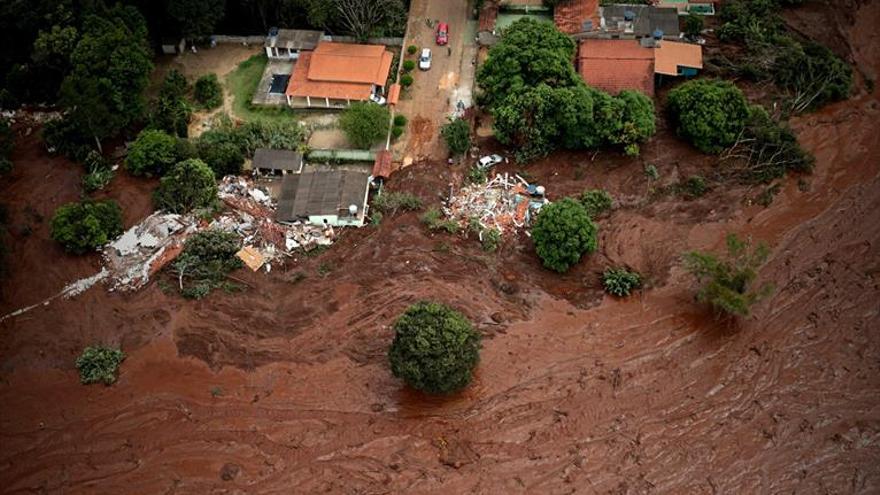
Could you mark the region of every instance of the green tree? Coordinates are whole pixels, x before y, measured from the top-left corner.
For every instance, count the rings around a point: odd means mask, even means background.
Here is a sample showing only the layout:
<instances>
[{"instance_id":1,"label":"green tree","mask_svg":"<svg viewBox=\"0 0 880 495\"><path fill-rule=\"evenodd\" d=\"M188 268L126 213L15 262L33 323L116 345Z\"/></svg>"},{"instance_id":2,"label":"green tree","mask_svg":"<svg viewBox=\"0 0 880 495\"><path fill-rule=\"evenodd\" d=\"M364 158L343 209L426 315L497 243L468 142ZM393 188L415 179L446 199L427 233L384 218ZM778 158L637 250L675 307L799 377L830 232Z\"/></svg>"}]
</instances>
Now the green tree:
<instances>
[{"instance_id":1,"label":"green tree","mask_svg":"<svg viewBox=\"0 0 880 495\"><path fill-rule=\"evenodd\" d=\"M734 234L729 234L726 239L727 252L726 257L719 258L717 254L694 251L684 254L685 267L696 277L699 286L696 296L698 301L710 304L718 313L731 316L748 316L751 306L773 292L772 284L765 284L754 290L752 286L758 274L757 270L766 262L770 252L768 247L763 242L752 248L751 242L742 240Z\"/></svg>"},{"instance_id":2,"label":"green tree","mask_svg":"<svg viewBox=\"0 0 880 495\"><path fill-rule=\"evenodd\" d=\"M541 209L531 231L537 254L542 260L545 267L560 272L564 272L579 261L584 254L594 252L597 247L597 227L591 220L585 208L575 200L569 198L565 198L560 201L548 204Z\"/></svg>"},{"instance_id":3,"label":"green tree","mask_svg":"<svg viewBox=\"0 0 880 495\"><path fill-rule=\"evenodd\" d=\"M612 140L612 144L624 145L627 155L639 155L639 144L651 137L656 130L654 101L639 91L625 90L620 92L617 97L623 104L621 119L622 126L620 134Z\"/></svg>"},{"instance_id":4,"label":"green tree","mask_svg":"<svg viewBox=\"0 0 880 495\"><path fill-rule=\"evenodd\" d=\"M343 112L339 120L340 127L345 133L350 143L358 148L367 148L387 135L390 121L390 114L386 107L366 102L357 102L352 104Z\"/></svg>"},{"instance_id":5,"label":"green tree","mask_svg":"<svg viewBox=\"0 0 880 495\"><path fill-rule=\"evenodd\" d=\"M158 187L154 193L154 202L157 209L175 213L187 213L194 209L211 207L216 204L218 190L213 171L202 161L198 159L188 159L177 164L162 178Z\"/></svg>"},{"instance_id":6,"label":"green tree","mask_svg":"<svg viewBox=\"0 0 880 495\"><path fill-rule=\"evenodd\" d=\"M203 108L211 110L220 106L223 102L223 91L216 74L211 74L207 74L201 77L195 82L193 94L194 98Z\"/></svg>"},{"instance_id":7,"label":"green tree","mask_svg":"<svg viewBox=\"0 0 880 495\"><path fill-rule=\"evenodd\" d=\"M717 153L734 144L748 121L750 114L748 102L742 92L732 82L719 80L697 79L685 83L670 91L667 104L670 114L679 134L692 143L699 149L707 153Z\"/></svg>"},{"instance_id":8,"label":"green tree","mask_svg":"<svg viewBox=\"0 0 880 495\"><path fill-rule=\"evenodd\" d=\"M78 203L69 203L60 207L55 211L51 224L51 235L54 240L60 243L66 251L76 254L81 254L102 246L117 236L122 233L122 212L117 203L111 200L103 201L85 201Z\"/></svg>"},{"instance_id":9,"label":"green tree","mask_svg":"<svg viewBox=\"0 0 880 495\"><path fill-rule=\"evenodd\" d=\"M162 84L157 98L151 103L150 120L151 127L162 130L170 134L182 137L188 137L188 126L192 113L192 109L186 98L188 87L186 78L177 69L172 69L166 76Z\"/></svg>"},{"instance_id":10,"label":"green tree","mask_svg":"<svg viewBox=\"0 0 880 495\"><path fill-rule=\"evenodd\" d=\"M684 19L684 31L685 35L692 39L694 39L700 36L704 27L704 18L700 15L691 13Z\"/></svg>"},{"instance_id":11,"label":"green tree","mask_svg":"<svg viewBox=\"0 0 880 495\"><path fill-rule=\"evenodd\" d=\"M587 213L591 218L595 218L605 212L611 209L613 201L611 196L607 191L600 189L586 190L580 196L579 201L584 207Z\"/></svg>"},{"instance_id":12,"label":"green tree","mask_svg":"<svg viewBox=\"0 0 880 495\"><path fill-rule=\"evenodd\" d=\"M389 359L393 375L401 378L412 388L432 394L444 394L457 391L467 386L472 378L472 372L479 361L480 337L464 315L442 304L426 301L421 301L409 307L394 323L395 336L389 350Z\"/></svg>"},{"instance_id":13,"label":"green tree","mask_svg":"<svg viewBox=\"0 0 880 495\"><path fill-rule=\"evenodd\" d=\"M84 349L81 355L76 359L76 366L80 374L81 384L88 384L101 382L106 385L110 385L115 382L118 369L121 362L125 359L125 355L121 350L103 346L91 346Z\"/></svg>"},{"instance_id":14,"label":"green tree","mask_svg":"<svg viewBox=\"0 0 880 495\"><path fill-rule=\"evenodd\" d=\"M451 153L455 155L460 155L466 152L470 147L470 126L466 120L461 118L453 118L441 128L441 134Z\"/></svg>"},{"instance_id":15,"label":"green tree","mask_svg":"<svg viewBox=\"0 0 880 495\"><path fill-rule=\"evenodd\" d=\"M181 34L187 39L193 41L198 39L205 38L211 34L216 25L223 17L225 9L225 0L170 0L168 4L168 15L176 22Z\"/></svg>"},{"instance_id":16,"label":"green tree","mask_svg":"<svg viewBox=\"0 0 880 495\"><path fill-rule=\"evenodd\" d=\"M149 75L152 70L151 52L147 43L147 29L143 18L134 7L116 5L101 16L91 15L85 19L83 33L71 57L73 69L61 85L61 102L67 111L65 118L70 120L81 132L94 138L100 151L102 139L112 136L142 115L144 107L142 95L149 81Z\"/></svg>"},{"instance_id":17,"label":"green tree","mask_svg":"<svg viewBox=\"0 0 880 495\"><path fill-rule=\"evenodd\" d=\"M773 77L776 83L781 87L793 92L795 109L799 111L817 108L829 102L842 100L848 98L852 88L852 68L826 47L814 42L807 42L803 44L793 43L780 51L774 62Z\"/></svg>"},{"instance_id":18,"label":"green tree","mask_svg":"<svg viewBox=\"0 0 880 495\"><path fill-rule=\"evenodd\" d=\"M194 299L200 299L216 288L234 288L226 280L229 273L241 267L243 263L236 255L241 245L241 240L237 234L216 229L209 229L195 234L187 239L182 253L173 263L171 269L177 277L180 290L184 297Z\"/></svg>"},{"instance_id":19,"label":"green tree","mask_svg":"<svg viewBox=\"0 0 880 495\"><path fill-rule=\"evenodd\" d=\"M125 161L126 169L132 174L138 176L162 176L174 165L179 161L177 139L160 130L147 129L141 132L130 148Z\"/></svg>"},{"instance_id":20,"label":"green tree","mask_svg":"<svg viewBox=\"0 0 880 495\"><path fill-rule=\"evenodd\" d=\"M228 175L235 175L240 174L245 158L241 148L236 144L230 141L213 143L209 140L200 140L197 146L197 156L208 165L214 173L216 178L220 179Z\"/></svg>"},{"instance_id":21,"label":"green tree","mask_svg":"<svg viewBox=\"0 0 880 495\"><path fill-rule=\"evenodd\" d=\"M528 18L524 18L515 22L505 30L499 42L490 49L488 58L478 71L477 81L482 91L481 97L486 105L491 107L504 98L543 83L552 88L574 86L580 82L580 78L574 69L575 43L566 35L557 30L553 24Z\"/></svg>"}]
</instances>

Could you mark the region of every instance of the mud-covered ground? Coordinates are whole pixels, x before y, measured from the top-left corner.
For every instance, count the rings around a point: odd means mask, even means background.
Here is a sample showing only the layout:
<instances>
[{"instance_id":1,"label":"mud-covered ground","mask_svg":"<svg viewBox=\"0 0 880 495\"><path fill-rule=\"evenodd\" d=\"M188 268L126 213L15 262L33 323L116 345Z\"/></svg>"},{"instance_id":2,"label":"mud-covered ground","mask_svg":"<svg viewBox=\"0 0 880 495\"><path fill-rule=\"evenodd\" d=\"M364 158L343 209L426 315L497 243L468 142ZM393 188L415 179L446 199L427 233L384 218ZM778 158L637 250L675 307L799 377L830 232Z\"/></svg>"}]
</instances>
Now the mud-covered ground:
<instances>
[{"instance_id":1,"label":"mud-covered ground","mask_svg":"<svg viewBox=\"0 0 880 495\"><path fill-rule=\"evenodd\" d=\"M339 243L319 257L301 259L271 274L236 273L251 286L239 294L216 293L197 303L164 294L155 283L134 295L109 294L99 288L2 322L0 346L0 487L7 493L880 493L880 315L880 102L861 81L855 97L793 121L801 142L817 156L817 170L802 181L789 177L769 209L749 203L755 190L721 185L696 202L649 191L713 165L662 129L636 163L609 152L554 155L524 170L557 197L597 186L610 190L622 206L600 221L600 250L563 277L541 270L527 237L507 240L498 254L483 254L475 241L426 233L414 212L385 220L380 227L347 232ZM10 211L11 271L3 283L2 315L52 295L65 284L97 270L97 257L68 257L48 238L48 220L55 207L78 196L79 167L45 155L34 134L21 140L13 158L17 170L0 188ZM437 399L409 392L389 372L385 356L394 317L411 302L430 296L463 310L486 336L475 383L459 396ZM775 293L735 328L719 323L692 299L692 283L677 256L687 249L719 249L729 231L768 241L774 251L760 278L777 286ZM880 4L866 3L828 36L842 36L862 74L876 78L880 56ZM84 346L97 342L119 345L129 354L113 387L80 385L72 362ZM393 176L390 188L413 191L433 202L462 171L436 163L411 167ZM628 264L648 275L651 288L623 302L602 296L597 274L609 264ZM124 205L127 226L148 213L153 184L119 175L107 194ZM659 168L660 184L652 184L640 170L648 162Z\"/></svg>"}]
</instances>

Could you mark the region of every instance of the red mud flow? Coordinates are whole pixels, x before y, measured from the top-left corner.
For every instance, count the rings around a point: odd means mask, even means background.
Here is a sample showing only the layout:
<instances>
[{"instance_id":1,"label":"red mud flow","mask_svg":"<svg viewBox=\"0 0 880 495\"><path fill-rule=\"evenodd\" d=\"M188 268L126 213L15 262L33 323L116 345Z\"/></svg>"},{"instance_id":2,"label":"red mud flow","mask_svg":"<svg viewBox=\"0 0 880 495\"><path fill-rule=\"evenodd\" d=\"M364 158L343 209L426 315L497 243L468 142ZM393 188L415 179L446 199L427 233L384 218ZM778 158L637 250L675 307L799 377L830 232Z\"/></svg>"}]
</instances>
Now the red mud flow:
<instances>
[{"instance_id":1,"label":"red mud flow","mask_svg":"<svg viewBox=\"0 0 880 495\"><path fill-rule=\"evenodd\" d=\"M880 100L861 85L858 95L793 122L802 142L817 156L817 168L802 188L790 177L770 208L742 205L752 191L733 188L688 203L670 198L639 207L646 182L615 157L558 154L528 169L552 193L570 194L588 187L605 187L629 204L601 222L601 250L562 278L540 269L527 239L508 240L497 255L482 254L474 241L426 234L414 213L386 219L381 226L348 233L328 252L269 274L236 273L252 287L238 294L217 293L198 303L163 294L155 282L136 294L109 294L96 287L73 300L61 300L0 324L0 442L0 483L3 493L861 493L880 493L880 139ZM27 137L16 150L14 177L2 186L3 202L10 206L11 272L3 284L2 314L51 296L66 283L96 270L97 257L68 258L48 239L48 218L57 205L77 198L79 168L44 155L36 138ZM392 319L410 303L429 296L464 310L486 337L474 385L455 397L435 399L409 392L389 372L385 357ZM769 241L774 251L760 278L775 284L777 291L736 328L722 326L692 300L691 282L676 259L684 249L719 248L730 231ZM861 4L841 31L863 76L878 78L880 2ZM83 347L98 341L120 345L129 355L114 386L80 386L73 362ZM654 286L639 297L618 301L601 296L596 275L606 266L622 262L649 274ZM702 158L663 131L646 149L643 158L657 164L663 177L691 174ZM408 169L395 176L390 187L419 191L430 202L450 179L448 169L435 163ZM128 224L148 213L150 185L121 175L108 192L129 210ZM565 161L584 161L584 167L558 167Z\"/></svg>"}]
</instances>

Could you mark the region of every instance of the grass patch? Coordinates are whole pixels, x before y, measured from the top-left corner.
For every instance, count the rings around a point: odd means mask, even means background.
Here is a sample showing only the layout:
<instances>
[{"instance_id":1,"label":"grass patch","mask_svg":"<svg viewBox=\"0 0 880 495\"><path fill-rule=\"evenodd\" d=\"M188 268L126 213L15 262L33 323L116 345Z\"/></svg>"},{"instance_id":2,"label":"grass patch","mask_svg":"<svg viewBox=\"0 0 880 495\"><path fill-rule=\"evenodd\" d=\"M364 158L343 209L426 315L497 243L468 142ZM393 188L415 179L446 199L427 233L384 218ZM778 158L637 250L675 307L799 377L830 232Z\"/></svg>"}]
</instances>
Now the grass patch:
<instances>
[{"instance_id":1,"label":"grass patch","mask_svg":"<svg viewBox=\"0 0 880 495\"><path fill-rule=\"evenodd\" d=\"M247 121L263 120L289 122L293 118L297 116L297 112L285 105L280 107L256 107L251 102L268 61L265 54L261 53L255 55L240 63L236 69L226 77L226 87L232 95L232 111L235 116Z\"/></svg>"}]
</instances>

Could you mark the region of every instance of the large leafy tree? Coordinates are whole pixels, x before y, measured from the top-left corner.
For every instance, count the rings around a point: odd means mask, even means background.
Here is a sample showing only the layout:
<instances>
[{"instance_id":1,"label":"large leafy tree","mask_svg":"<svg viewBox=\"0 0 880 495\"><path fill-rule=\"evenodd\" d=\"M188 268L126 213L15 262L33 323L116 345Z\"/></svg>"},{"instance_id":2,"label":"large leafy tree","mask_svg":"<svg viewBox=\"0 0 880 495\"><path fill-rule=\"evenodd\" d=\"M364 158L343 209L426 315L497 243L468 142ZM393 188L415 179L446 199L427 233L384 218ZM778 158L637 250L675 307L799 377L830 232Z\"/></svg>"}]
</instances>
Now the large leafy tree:
<instances>
[{"instance_id":1,"label":"large leafy tree","mask_svg":"<svg viewBox=\"0 0 880 495\"><path fill-rule=\"evenodd\" d=\"M592 221L583 205L569 197L544 206L539 213L531 232L537 253L546 268L559 272L564 272L579 261L584 254L595 251L597 247L597 227Z\"/></svg>"},{"instance_id":2,"label":"large leafy tree","mask_svg":"<svg viewBox=\"0 0 880 495\"><path fill-rule=\"evenodd\" d=\"M125 165L129 172L134 175L161 176L179 161L177 140L163 131L150 129L142 131L132 145L126 158Z\"/></svg>"},{"instance_id":3,"label":"large leafy tree","mask_svg":"<svg viewBox=\"0 0 880 495\"><path fill-rule=\"evenodd\" d=\"M86 17L82 35L71 57L72 71L64 80L61 90L61 102L67 110L67 117L81 132L94 138L100 150L100 140L113 135L136 119L140 117L144 109L143 92L147 85L152 67L150 52L147 42L147 29L143 18L135 8L118 5L101 14Z\"/></svg>"},{"instance_id":4,"label":"large leafy tree","mask_svg":"<svg viewBox=\"0 0 880 495\"><path fill-rule=\"evenodd\" d=\"M122 232L122 213L118 204L110 200L105 201L86 201L78 203L69 203L58 208L53 217L51 225L51 235L53 239L60 243L66 251L77 254L81 254L104 245Z\"/></svg>"},{"instance_id":5,"label":"large leafy tree","mask_svg":"<svg viewBox=\"0 0 880 495\"><path fill-rule=\"evenodd\" d=\"M472 372L479 361L480 337L465 316L443 304L427 301L421 301L409 307L394 323L395 336L388 353L392 373L417 390L435 394L452 393L468 385L472 378Z\"/></svg>"},{"instance_id":6,"label":"large leafy tree","mask_svg":"<svg viewBox=\"0 0 880 495\"><path fill-rule=\"evenodd\" d=\"M718 153L735 143L743 130L750 116L749 105L741 90L729 81L701 79L697 79L685 83L670 91L668 98L668 109L680 135L691 142L699 149L707 153Z\"/></svg>"},{"instance_id":7,"label":"large leafy tree","mask_svg":"<svg viewBox=\"0 0 880 495\"><path fill-rule=\"evenodd\" d=\"M178 24L181 34L188 39L193 40L209 36L218 22L223 18L225 7L225 0L170 0L168 7L168 13Z\"/></svg>"},{"instance_id":8,"label":"large leafy tree","mask_svg":"<svg viewBox=\"0 0 880 495\"><path fill-rule=\"evenodd\" d=\"M186 98L188 86L187 80L179 71L172 69L166 76L160 88L159 95L151 104L150 125L155 128L180 137L188 137L188 126L192 113L192 109Z\"/></svg>"},{"instance_id":9,"label":"large leafy tree","mask_svg":"<svg viewBox=\"0 0 880 495\"><path fill-rule=\"evenodd\" d=\"M211 207L216 204L218 190L214 174L210 167L198 159L189 159L175 165L161 180L159 186L154 193L154 202L157 209L175 213L188 213L194 209Z\"/></svg>"},{"instance_id":10,"label":"large leafy tree","mask_svg":"<svg viewBox=\"0 0 880 495\"><path fill-rule=\"evenodd\" d=\"M570 38L556 29L552 23L541 22L528 18L523 18L510 26L505 32L499 43L492 47L488 58L478 71L477 81L483 92L482 97L485 103L491 106L511 94L520 92L543 83L553 88L574 86L581 80L573 68L576 45Z\"/></svg>"},{"instance_id":11,"label":"large leafy tree","mask_svg":"<svg viewBox=\"0 0 880 495\"><path fill-rule=\"evenodd\" d=\"M465 153L470 147L470 126L467 120L460 118L452 119L441 128L441 134L448 147L450 152L455 155L459 155Z\"/></svg>"},{"instance_id":12,"label":"large leafy tree","mask_svg":"<svg viewBox=\"0 0 880 495\"><path fill-rule=\"evenodd\" d=\"M386 107L367 102L356 102L344 111L339 120L340 127L345 133L351 144L359 148L368 148L373 144L387 135L390 119L390 114Z\"/></svg>"}]
</instances>

